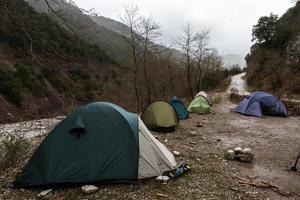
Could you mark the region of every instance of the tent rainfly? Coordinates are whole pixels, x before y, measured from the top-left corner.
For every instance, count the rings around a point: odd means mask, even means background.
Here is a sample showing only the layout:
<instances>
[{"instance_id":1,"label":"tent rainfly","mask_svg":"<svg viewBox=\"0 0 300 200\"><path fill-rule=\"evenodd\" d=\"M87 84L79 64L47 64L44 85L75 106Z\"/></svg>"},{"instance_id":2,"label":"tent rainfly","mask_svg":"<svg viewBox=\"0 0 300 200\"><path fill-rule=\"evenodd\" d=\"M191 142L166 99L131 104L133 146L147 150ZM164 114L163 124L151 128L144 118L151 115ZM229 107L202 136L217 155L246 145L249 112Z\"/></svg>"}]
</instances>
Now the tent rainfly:
<instances>
[{"instance_id":1,"label":"tent rainfly","mask_svg":"<svg viewBox=\"0 0 300 200\"><path fill-rule=\"evenodd\" d=\"M69 115L53 129L36 150L33 155L20 174L17 175L14 186L19 187L44 186L66 184L100 183L113 182L136 182L141 179L162 175L166 171L176 168L176 162L172 153L151 134L137 114L130 113L115 104L104 102L95 102L79 108Z\"/></svg>"},{"instance_id":2,"label":"tent rainfly","mask_svg":"<svg viewBox=\"0 0 300 200\"><path fill-rule=\"evenodd\" d=\"M286 108L283 102L273 95L266 92L258 91L260 92L255 92L245 97L240 104L236 107L235 111L240 114L254 116L258 117L262 117L262 115L271 115L287 117L288 113Z\"/></svg>"},{"instance_id":3,"label":"tent rainfly","mask_svg":"<svg viewBox=\"0 0 300 200\"><path fill-rule=\"evenodd\" d=\"M205 98L201 96L197 96L199 97L194 98L192 102L190 104L188 108L188 111L192 113L203 114L207 114L211 112L211 108L209 104Z\"/></svg>"},{"instance_id":4,"label":"tent rainfly","mask_svg":"<svg viewBox=\"0 0 300 200\"><path fill-rule=\"evenodd\" d=\"M172 106L168 103L163 101L156 101L148 106L145 110L142 115L142 119L148 129L152 130L165 131L171 131L175 130L175 126L177 125L178 121L177 117L176 112Z\"/></svg>"},{"instance_id":5,"label":"tent rainfly","mask_svg":"<svg viewBox=\"0 0 300 200\"><path fill-rule=\"evenodd\" d=\"M170 103L175 110L178 118L179 119L181 120L186 119L189 117L189 114L183 102L178 99L178 98L174 96L171 100Z\"/></svg>"}]
</instances>

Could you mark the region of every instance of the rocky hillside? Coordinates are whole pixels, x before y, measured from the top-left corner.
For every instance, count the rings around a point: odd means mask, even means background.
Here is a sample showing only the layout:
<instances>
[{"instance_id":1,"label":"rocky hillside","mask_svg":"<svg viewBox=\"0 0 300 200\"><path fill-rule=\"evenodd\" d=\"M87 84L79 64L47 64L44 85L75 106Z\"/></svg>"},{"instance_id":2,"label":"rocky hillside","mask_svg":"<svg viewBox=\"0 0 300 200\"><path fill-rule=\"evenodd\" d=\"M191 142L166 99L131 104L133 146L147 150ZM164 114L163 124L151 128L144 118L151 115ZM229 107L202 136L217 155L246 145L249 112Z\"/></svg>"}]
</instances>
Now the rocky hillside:
<instances>
[{"instance_id":1,"label":"rocky hillside","mask_svg":"<svg viewBox=\"0 0 300 200\"><path fill-rule=\"evenodd\" d=\"M247 79L249 83L253 88L275 92L282 94L290 93L295 94L300 94L300 1L295 6L291 8L280 18L272 13L270 16L261 17L258 22L258 24L253 27L253 40L256 43L251 47L251 52L247 57L248 70L247 73Z\"/></svg>"},{"instance_id":2,"label":"rocky hillside","mask_svg":"<svg viewBox=\"0 0 300 200\"><path fill-rule=\"evenodd\" d=\"M81 39L67 31L46 15L37 13L24 0L7 0L1 2L0 13L2 17L0 19L0 100L1 116L0 121L10 120L13 121L20 119L38 117L45 115L52 115L58 112L71 110L74 105L95 100L100 98L111 100L124 105L124 102L120 101L119 97L130 99L130 92L121 92L126 88L130 88L132 72L121 68L117 65L115 61L97 46L88 44Z\"/></svg>"}]
</instances>

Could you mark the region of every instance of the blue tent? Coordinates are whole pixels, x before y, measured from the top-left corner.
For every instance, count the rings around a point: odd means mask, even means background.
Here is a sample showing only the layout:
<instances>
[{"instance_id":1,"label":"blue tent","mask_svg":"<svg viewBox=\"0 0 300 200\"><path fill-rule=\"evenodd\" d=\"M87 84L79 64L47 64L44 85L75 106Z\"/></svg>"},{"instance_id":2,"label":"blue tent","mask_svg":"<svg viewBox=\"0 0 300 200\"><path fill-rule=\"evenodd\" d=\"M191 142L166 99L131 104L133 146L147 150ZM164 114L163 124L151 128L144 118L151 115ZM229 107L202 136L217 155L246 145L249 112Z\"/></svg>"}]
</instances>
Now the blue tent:
<instances>
[{"instance_id":1,"label":"blue tent","mask_svg":"<svg viewBox=\"0 0 300 200\"><path fill-rule=\"evenodd\" d=\"M175 96L171 99L170 103L175 110L177 114L178 119L182 120L183 119L187 119L189 115L189 114L185 106L182 101L181 101L176 97Z\"/></svg>"},{"instance_id":2,"label":"blue tent","mask_svg":"<svg viewBox=\"0 0 300 200\"><path fill-rule=\"evenodd\" d=\"M273 115L287 117L287 110L283 102L276 97L271 94L264 92L259 91L261 92L255 92L251 94L244 98L242 102L238 105L235 111L241 114L255 116L260 117L263 115Z\"/></svg>"}]
</instances>

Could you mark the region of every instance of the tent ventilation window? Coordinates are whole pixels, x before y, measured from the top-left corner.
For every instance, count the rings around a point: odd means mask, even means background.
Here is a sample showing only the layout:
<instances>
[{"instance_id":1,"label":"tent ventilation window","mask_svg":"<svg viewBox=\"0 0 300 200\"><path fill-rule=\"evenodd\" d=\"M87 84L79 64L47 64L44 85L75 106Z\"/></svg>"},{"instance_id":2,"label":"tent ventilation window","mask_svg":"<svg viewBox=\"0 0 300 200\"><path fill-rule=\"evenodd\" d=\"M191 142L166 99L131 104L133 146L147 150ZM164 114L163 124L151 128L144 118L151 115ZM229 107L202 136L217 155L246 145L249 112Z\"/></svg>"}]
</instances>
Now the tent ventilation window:
<instances>
[{"instance_id":1,"label":"tent ventilation window","mask_svg":"<svg viewBox=\"0 0 300 200\"><path fill-rule=\"evenodd\" d=\"M77 135L76 136L78 140L81 136L81 135L85 134L85 126L83 122L83 121L80 116L78 117L77 117L73 124L73 125L70 131L68 132L71 134Z\"/></svg>"}]
</instances>

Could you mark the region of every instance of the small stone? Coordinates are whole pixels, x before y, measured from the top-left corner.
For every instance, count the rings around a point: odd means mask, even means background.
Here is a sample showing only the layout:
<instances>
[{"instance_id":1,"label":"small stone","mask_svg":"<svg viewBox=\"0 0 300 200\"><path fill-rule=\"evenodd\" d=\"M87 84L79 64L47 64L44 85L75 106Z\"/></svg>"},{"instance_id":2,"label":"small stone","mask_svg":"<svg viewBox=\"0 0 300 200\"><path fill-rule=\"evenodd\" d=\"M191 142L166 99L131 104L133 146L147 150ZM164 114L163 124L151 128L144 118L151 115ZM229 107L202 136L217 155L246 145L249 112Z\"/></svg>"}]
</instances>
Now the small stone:
<instances>
[{"instance_id":1,"label":"small stone","mask_svg":"<svg viewBox=\"0 0 300 200\"><path fill-rule=\"evenodd\" d=\"M81 191L86 194L90 194L95 192L99 190L99 188L93 185L85 185L81 187Z\"/></svg>"},{"instance_id":2,"label":"small stone","mask_svg":"<svg viewBox=\"0 0 300 200\"><path fill-rule=\"evenodd\" d=\"M168 141L168 139L165 139L164 142L167 143Z\"/></svg>"},{"instance_id":3,"label":"small stone","mask_svg":"<svg viewBox=\"0 0 300 200\"><path fill-rule=\"evenodd\" d=\"M252 154L239 154L238 157L242 162L244 162L248 163L252 161L254 157L254 155Z\"/></svg>"},{"instance_id":4,"label":"small stone","mask_svg":"<svg viewBox=\"0 0 300 200\"><path fill-rule=\"evenodd\" d=\"M191 141L188 143L196 145L197 143L193 141Z\"/></svg>"},{"instance_id":5,"label":"small stone","mask_svg":"<svg viewBox=\"0 0 300 200\"><path fill-rule=\"evenodd\" d=\"M250 148L244 148L242 151L243 154L252 154L252 152Z\"/></svg>"},{"instance_id":6,"label":"small stone","mask_svg":"<svg viewBox=\"0 0 300 200\"><path fill-rule=\"evenodd\" d=\"M204 140L207 138L203 136L202 135L201 139Z\"/></svg>"},{"instance_id":7,"label":"small stone","mask_svg":"<svg viewBox=\"0 0 300 200\"><path fill-rule=\"evenodd\" d=\"M39 193L39 194L36 196L41 198L45 197L51 193L52 189L47 189L49 190L45 190Z\"/></svg>"},{"instance_id":8,"label":"small stone","mask_svg":"<svg viewBox=\"0 0 300 200\"><path fill-rule=\"evenodd\" d=\"M179 156L180 154L181 153L177 151L173 151L173 153L175 156Z\"/></svg>"},{"instance_id":9,"label":"small stone","mask_svg":"<svg viewBox=\"0 0 300 200\"><path fill-rule=\"evenodd\" d=\"M242 152L242 148L241 147L238 147L234 148L234 153L237 154L241 154Z\"/></svg>"},{"instance_id":10,"label":"small stone","mask_svg":"<svg viewBox=\"0 0 300 200\"><path fill-rule=\"evenodd\" d=\"M166 183L170 178L167 176L158 176L156 179L156 181Z\"/></svg>"},{"instance_id":11,"label":"small stone","mask_svg":"<svg viewBox=\"0 0 300 200\"><path fill-rule=\"evenodd\" d=\"M232 150L228 150L225 154L225 158L229 160L234 160L235 158L235 152Z\"/></svg>"},{"instance_id":12,"label":"small stone","mask_svg":"<svg viewBox=\"0 0 300 200\"><path fill-rule=\"evenodd\" d=\"M221 139L217 139L217 142L221 142Z\"/></svg>"},{"instance_id":13,"label":"small stone","mask_svg":"<svg viewBox=\"0 0 300 200\"><path fill-rule=\"evenodd\" d=\"M196 127L204 127L202 126L204 125L199 122L197 122Z\"/></svg>"},{"instance_id":14,"label":"small stone","mask_svg":"<svg viewBox=\"0 0 300 200\"><path fill-rule=\"evenodd\" d=\"M191 131L190 133L192 136L196 136L196 132L195 131Z\"/></svg>"}]
</instances>

